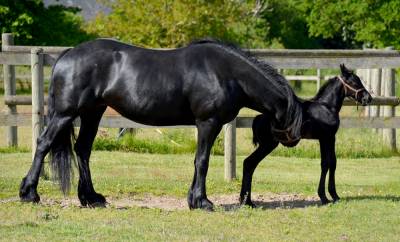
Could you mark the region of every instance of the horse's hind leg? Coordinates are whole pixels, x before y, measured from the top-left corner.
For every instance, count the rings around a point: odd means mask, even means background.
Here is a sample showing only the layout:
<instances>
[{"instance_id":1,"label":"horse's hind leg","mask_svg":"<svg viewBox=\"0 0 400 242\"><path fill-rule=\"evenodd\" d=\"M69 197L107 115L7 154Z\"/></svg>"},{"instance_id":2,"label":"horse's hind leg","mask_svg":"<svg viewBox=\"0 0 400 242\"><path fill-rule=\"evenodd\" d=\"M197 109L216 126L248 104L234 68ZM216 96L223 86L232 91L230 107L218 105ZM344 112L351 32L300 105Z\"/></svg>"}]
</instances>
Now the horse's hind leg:
<instances>
[{"instance_id":1,"label":"horse's hind leg","mask_svg":"<svg viewBox=\"0 0 400 242\"><path fill-rule=\"evenodd\" d=\"M330 141L327 148L327 153L328 151L327 157L329 157L328 167L329 167L328 187L328 191L331 196L334 202L341 200L336 191L335 176L336 165L337 163L335 148L335 138L333 137Z\"/></svg>"},{"instance_id":2,"label":"horse's hind leg","mask_svg":"<svg viewBox=\"0 0 400 242\"><path fill-rule=\"evenodd\" d=\"M78 162L79 172L78 195L80 201L83 206L104 206L106 201L104 197L100 194L96 193L93 186L91 176L89 165L89 160L91 152L93 142L97 132L99 123L104 112L107 107L102 107L93 111L85 112L85 114L81 115L81 125L77 141L74 148L77 156Z\"/></svg>"},{"instance_id":3,"label":"horse's hind leg","mask_svg":"<svg viewBox=\"0 0 400 242\"><path fill-rule=\"evenodd\" d=\"M325 188L325 184L326 176L329 169L329 181L328 190L331 194L334 200L338 200L339 198L336 193L336 190L334 180L335 170L336 166L335 147L335 138L326 138L324 139L320 139L321 163L321 173L320 180L318 188L318 194L320 198L322 204L326 204L330 202L329 201L326 195ZM334 161L334 166L332 165Z\"/></svg>"},{"instance_id":4,"label":"horse's hind leg","mask_svg":"<svg viewBox=\"0 0 400 242\"><path fill-rule=\"evenodd\" d=\"M69 116L65 116L55 115L50 121L48 125L40 136L37 141L37 146L34 157L32 165L27 175L23 179L21 183L20 188L19 194L21 201L28 202L39 202L40 198L37 192L37 184L38 186L40 172L43 165L43 160L48 152L50 151L52 144L60 132L64 132L71 127L73 119L73 117Z\"/></svg>"},{"instance_id":5,"label":"horse's hind leg","mask_svg":"<svg viewBox=\"0 0 400 242\"><path fill-rule=\"evenodd\" d=\"M199 208L208 210L212 210L213 206L212 202L207 199L206 192L206 179L209 163L210 150L216 138L222 127L222 125L215 119L211 119L204 121L197 121L198 137L197 148L195 160L195 171L192 184L189 190L188 197L188 204L190 209L194 209Z\"/></svg>"}]
</instances>

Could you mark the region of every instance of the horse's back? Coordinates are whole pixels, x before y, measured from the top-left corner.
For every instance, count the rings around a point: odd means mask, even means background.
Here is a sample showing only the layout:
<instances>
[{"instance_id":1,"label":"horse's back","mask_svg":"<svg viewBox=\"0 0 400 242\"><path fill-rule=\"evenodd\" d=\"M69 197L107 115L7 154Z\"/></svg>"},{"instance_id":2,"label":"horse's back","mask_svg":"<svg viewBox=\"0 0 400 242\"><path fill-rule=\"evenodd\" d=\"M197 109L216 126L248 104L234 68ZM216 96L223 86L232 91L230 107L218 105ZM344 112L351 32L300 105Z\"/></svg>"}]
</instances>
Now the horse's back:
<instances>
[{"instance_id":1,"label":"horse's back","mask_svg":"<svg viewBox=\"0 0 400 242\"><path fill-rule=\"evenodd\" d=\"M123 115L138 122L156 125L193 124L196 118L206 118L218 112L227 119L233 118L239 109L236 101L241 93L235 83L234 79L229 77L231 72L229 62L221 49L211 45L197 45L171 50L164 51L142 48L107 39L99 39L81 44L67 52L55 65L53 79L61 104L65 103L72 104L62 100L73 100L73 106L83 110L100 103L112 107ZM230 90L237 90L229 94Z\"/></svg>"}]
</instances>

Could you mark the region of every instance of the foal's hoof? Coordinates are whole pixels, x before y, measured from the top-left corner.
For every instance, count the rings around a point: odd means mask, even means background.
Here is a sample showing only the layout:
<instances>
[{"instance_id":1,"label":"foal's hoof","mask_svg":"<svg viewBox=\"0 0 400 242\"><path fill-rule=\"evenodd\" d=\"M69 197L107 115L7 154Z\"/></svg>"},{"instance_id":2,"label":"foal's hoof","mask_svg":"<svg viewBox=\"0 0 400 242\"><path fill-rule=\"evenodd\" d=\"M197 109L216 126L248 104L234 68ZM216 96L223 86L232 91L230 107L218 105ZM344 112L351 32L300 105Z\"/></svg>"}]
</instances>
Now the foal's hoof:
<instances>
[{"instance_id":1,"label":"foal's hoof","mask_svg":"<svg viewBox=\"0 0 400 242\"><path fill-rule=\"evenodd\" d=\"M40 201L40 197L37 192L35 187L31 184L27 184L26 177L24 178L23 178L21 183L20 186L19 193L20 201L23 202L30 202L37 203Z\"/></svg>"},{"instance_id":2,"label":"foal's hoof","mask_svg":"<svg viewBox=\"0 0 400 242\"><path fill-rule=\"evenodd\" d=\"M256 206L248 196L242 196L244 197L240 197L239 202L240 202L240 206L248 206L252 208L256 208Z\"/></svg>"},{"instance_id":3,"label":"foal's hoof","mask_svg":"<svg viewBox=\"0 0 400 242\"><path fill-rule=\"evenodd\" d=\"M340 201L340 197L337 196L333 198L333 203L336 203Z\"/></svg>"},{"instance_id":4,"label":"foal's hoof","mask_svg":"<svg viewBox=\"0 0 400 242\"><path fill-rule=\"evenodd\" d=\"M256 208L257 206L250 200L246 200L248 201L244 201L239 204L242 206L249 206L251 208Z\"/></svg>"},{"instance_id":5,"label":"foal's hoof","mask_svg":"<svg viewBox=\"0 0 400 242\"><path fill-rule=\"evenodd\" d=\"M82 206L91 208L100 207L105 207L106 205L106 200L104 196L100 194L96 193L92 193L90 194L80 194L79 197L80 202Z\"/></svg>"},{"instance_id":6,"label":"foal's hoof","mask_svg":"<svg viewBox=\"0 0 400 242\"><path fill-rule=\"evenodd\" d=\"M321 199L321 204L323 205L327 205L332 201L330 201L327 199Z\"/></svg>"}]
</instances>

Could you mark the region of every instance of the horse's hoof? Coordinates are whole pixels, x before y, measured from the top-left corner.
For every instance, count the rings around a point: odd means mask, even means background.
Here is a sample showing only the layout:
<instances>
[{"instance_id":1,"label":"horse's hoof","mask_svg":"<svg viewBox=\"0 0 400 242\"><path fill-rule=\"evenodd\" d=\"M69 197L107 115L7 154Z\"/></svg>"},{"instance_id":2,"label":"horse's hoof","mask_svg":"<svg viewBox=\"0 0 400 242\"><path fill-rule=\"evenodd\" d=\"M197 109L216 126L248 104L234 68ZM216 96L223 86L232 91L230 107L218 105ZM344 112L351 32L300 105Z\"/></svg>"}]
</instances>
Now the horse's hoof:
<instances>
[{"instance_id":1,"label":"horse's hoof","mask_svg":"<svg viewBox=\"0 0 400 242\"><path fill-rule=\"evenodd\" d=\"M100 207L106 207L106 200L104 196L100 194L96 193L93 193L89 194L79 195L79 199L82 206L91 208Z\"/></svg>"},{"instance_id":2,"label":"horse's hoof","mask_svg":"<svg viewBox=\"0 0 400 242\"><path fill-rule=\"evenodd\" d=\"M20 201L23 202L28 202L37 203L40 201L40 197L37 192L35 187L32 186L34 185L28 184L27 184L26 180L26 176L22 181L20 185L19 193Z\"/></svg>"},{"instance_id":3,"label":"horse's hoof","mask_svg":"<svg viewBox=\"0 0 400 242\"><path fill-rule=\"evenodd\" d=\"M198 198L200 199L195 199L191 201L193 202L189 202L189 208L192 209L201 209L207 211L214 211L214 207L213 203L206 198Z\"/></svg>"}]
</instances>

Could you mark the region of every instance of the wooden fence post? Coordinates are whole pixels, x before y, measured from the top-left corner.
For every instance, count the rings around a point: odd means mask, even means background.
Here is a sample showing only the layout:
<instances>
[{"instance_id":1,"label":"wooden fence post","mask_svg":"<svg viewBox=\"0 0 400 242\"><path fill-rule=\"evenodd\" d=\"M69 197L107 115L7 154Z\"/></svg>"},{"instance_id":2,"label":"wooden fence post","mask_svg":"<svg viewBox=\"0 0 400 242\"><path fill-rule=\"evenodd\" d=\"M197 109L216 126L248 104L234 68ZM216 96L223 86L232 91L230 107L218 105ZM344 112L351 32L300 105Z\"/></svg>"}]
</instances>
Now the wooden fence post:
<instances>
[{"instance_id":1,"label":"wooden fence post","mask_svg":"<svg viewBox=\"0 0 400 242\"><path fill-rule=\"evenodd\" d=\"M366 88L370 88L371 86L372 70L373 69L366 69L365 68L364 73ZM365 112L364 116L366 117L370 117L371 115L371 108L370 106L366 106L365 108Z\"/></svg>"},{"instance_id":2,"label":"wooden fence post","mask_svg":"<svg viewBox=\"0 0 400 242\"><path fill-rule=\"evenodd\" d=\"M317 84L316 82L317 86L317 90L316 91L318 92L321 86L321 82L322 78L321 73L321 69L317 69Z\"/></svg>"},{"instance_id":3,"label":"wooden fence post","mask_svg":"<svg viewBox=\"0 0 400 242\"><path fill-rule=\"evenodd\" d=\"M381 78L381 79L380 96L387 97L388 95L386 94L386 90L385 86L386 88L387 79L385 71L385 69L382 69ZM383 105L380 109L380 117L384 117L384 108ZM380 130L380 133L382 133L382 130Z\"/></svg>"},{"instance_id":4,"label":"wooden fence post","mask_svg":"<svg viewBox=\"0 0 400 242\"><path fill-rule=\"evenodd\" d=\"M14 66L10 65L3 65L4 88L4 93L5 97L16 94L15 68ZM7 141L8 146L18 146L17 126L10 126L5 129L7 129L6 133ZM2 49L4 49L4 47L9 45L13 45L14 43L13 37L11 33L3 33L2 36ZM16 114L17 110L16 105L9 104L8 106L7 104L6 110L7 114Z\"/></svg>"},{"instance_id":5,"label":"wooden fence post","mask_svg":"<svg viewBox=\"0 0 400 242\"><path fill-rule=\"evenodd\" d=\"M390 97L395 96L395 70L393 69L383 69L382 72L383 80L385 80L384 88L384 92L386 97ZM383 129L383 139L385 143L389 145L391 149L395 151L396 149L396 129ZM384 109L383 113L384 117L395 117L395 107L393 106L386 106L382 108ZM388 47L389 50L393 49L393 47Z\"/></svg>"},{"instance_id":6,"label":"wooden fence post","mask_svg":"<svg viewBox=\"0 0 400 242\"><path fill-rule=\"evenodd\" d=\"M371 86L369 87L365 87L368 89L366 90L371 89L374 95L375 96L379 96L381 91L381 84L382 70L380 69L371 69ZM379 106L371 106L370 109L370 116L373 117L379 117L380 111L379 112L380 108Z\"/></svg>"},{"instance_id":7,"label":"wooden fence post","mask_svg":"<svg viewBox=\"0 0 400 242\"><path fill-rule=\"evenodd\" d=\"M44 98L43 75L43 54L42 56L43 50L40 48L33 48L31 51L31 63L32 85L32 157L34 157L37 145L37 140L44 127Z\"/></svg>"},{"instance_id":8,"label":"wooden fence post","mask_svg":"<svg viewBox=\"0 0 400 242\"><path fill-rule=\"evenodd\" d=\"M235 119L229 123L226 124L224 128L225 132L224 143L224 153L225 173L225 180L230 181L231 181L236 178L236 119Z\"/></svg>"}]
</instances>

